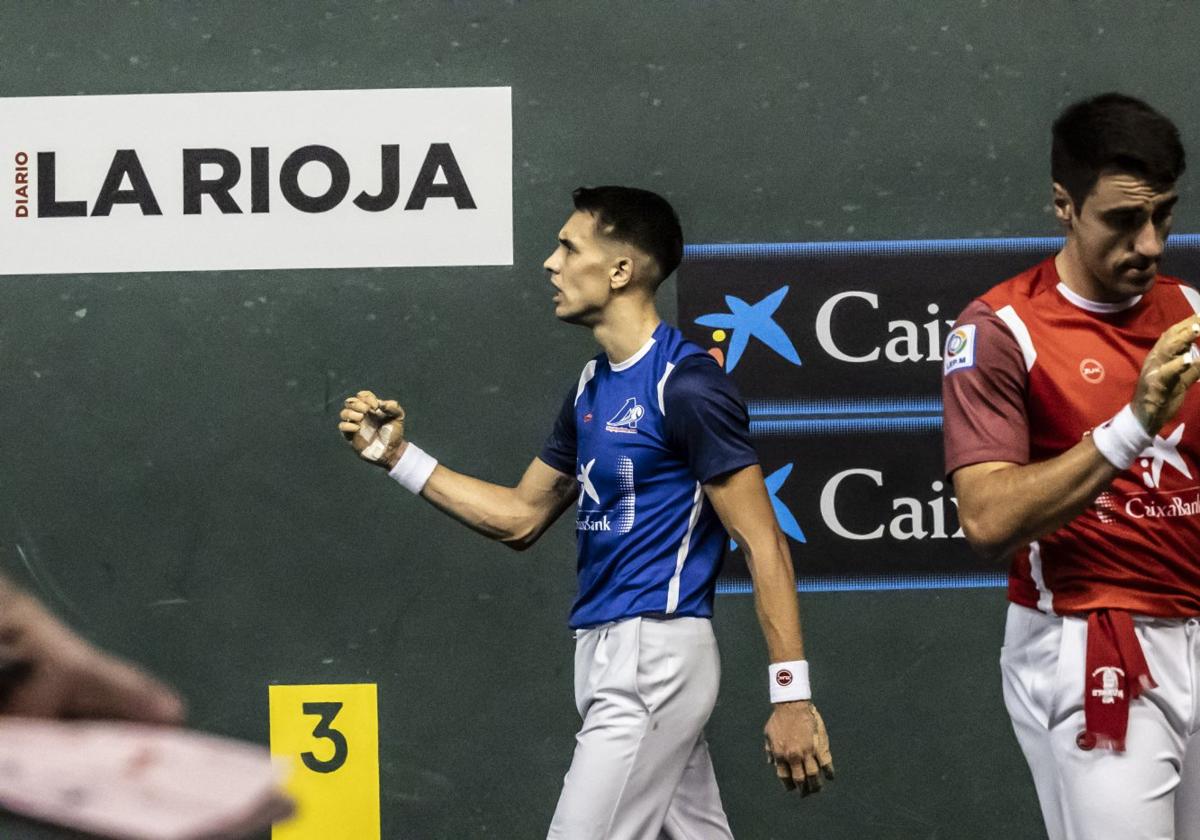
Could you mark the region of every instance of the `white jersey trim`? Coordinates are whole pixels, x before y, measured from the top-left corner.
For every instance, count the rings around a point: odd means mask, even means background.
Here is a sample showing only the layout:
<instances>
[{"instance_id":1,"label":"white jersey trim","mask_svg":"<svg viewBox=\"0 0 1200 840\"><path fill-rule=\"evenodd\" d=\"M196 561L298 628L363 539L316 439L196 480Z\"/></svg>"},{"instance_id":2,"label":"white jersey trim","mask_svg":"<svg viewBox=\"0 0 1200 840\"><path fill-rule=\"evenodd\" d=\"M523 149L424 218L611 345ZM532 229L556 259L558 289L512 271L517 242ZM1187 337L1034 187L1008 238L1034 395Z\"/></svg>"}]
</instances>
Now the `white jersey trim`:
<instances>
[{"instance_id":1,"label":"white jersey trim","mask_svg":"<svg viewBox=\"0 0 1200 840\"><path fill-rule=\"evenodd\" d=\"M657 395L661 413L665 416L665 406L664 391L666 382L676 366L673 362L668 362L663 375L660 379L657 385Z\"/></svg>"},{"instance_id":2,"label":"white jersey trim","mask_svg":"<svg viewBox=\"0 0 1200 840\"><path fill-rule=\"evenodd\" d=\"M621 372L632 367L646 355L655 343L655 339L651 337L634 355L619 363L614 363L609 358L610 369L615 372Z\"/></svg>"},{"instance_id":3,"label":"white jersey trim","mask_svg":"<svg viewBox=\"0 0 1200 840\"><path fill-rule=\"evenodd\" d=\"M1109 314L1127 310L1138 304L1143 296L1139 295L1117 302L1102 302L1092 301L1078 294L1060 281L1056 287L1057 291L1069 302L1079 308L1090 312L1102 314Z\"/></svg>"},{"instance_id":4,"label":"white jersey trim","mask_svg":"<svg viewBox=\"0 0 1200 840\"><path fill-rule=\"evenodd\" d=\"M678 606L681 574L689 552L691 536L697 523L702 505L703 490L701 484L697 482L695 488L692 508L687 529L677 553L675 571L669 583L666 608L665 612L669 614L674 613Z\"/></svg>"},{"instance_id":5,"label":"white jersey trim","mask_svg":"<svg viewBox=\"0 0 1200 840\"><path fill-rule=\"evenodd\" d=\"M1044 574L1039 542L1035 540L1029 544L1029 560L1031 577L1039 593L1038 609L1044 613L1055 614L1053 608L1053 594L1045 583Z\"/></svg>"},{"instance_id":6,"label":"white jersey trim","mask_svg":"<svg viewBox=\"0 0 1200 840\"><path fill-rule=\"evenodd\" d=\"M1190 286L1184 285L1180 285L1180 290L1188 302L1196 313L1200 314L1200 291Z\"/></svg>"},{"instance_id":7,"label":"white jersey trim","mask_svg":"<svg viewBox=\"0 0 1200 840\"><path fill-rule=\"evenodd\" d=\"M576 396L574 402L577 403L587 385L595 377L597 361L593 358L584 366L579 379Z\"/></svg>"},{"instance_id":8,"label":"white jersey trim","mask_svg":"<svg viewBox=\"0 0 1200 840\"><path fill-rule=\"evenodd\" d=\"M1011 305L1006 305L994 313L1007 325L1017 341L1023 355L1027 371L1032 369L1038 356L1027 327Z\"/></svg>"}]
</instances>

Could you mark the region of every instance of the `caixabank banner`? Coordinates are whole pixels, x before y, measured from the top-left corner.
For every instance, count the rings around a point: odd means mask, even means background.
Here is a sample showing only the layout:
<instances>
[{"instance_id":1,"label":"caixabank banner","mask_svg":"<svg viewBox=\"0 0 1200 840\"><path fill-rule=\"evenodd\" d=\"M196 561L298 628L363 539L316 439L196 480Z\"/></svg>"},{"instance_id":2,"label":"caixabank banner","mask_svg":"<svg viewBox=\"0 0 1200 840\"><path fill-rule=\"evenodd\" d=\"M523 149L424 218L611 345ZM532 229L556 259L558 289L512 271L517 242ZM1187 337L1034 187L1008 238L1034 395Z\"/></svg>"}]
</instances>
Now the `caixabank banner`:
<instances>
[{"instance_id":1,"label":"caixabank banner","mask_svg":"<svg viewBox=\"0 0 1200 840\"><path fill-rule=\"evenodd\" d=\"M510 88L345 90L0 98L0 162L8 182L6 205L0 211L0 274L25 274L393 266L508 265L512 262L512 145Z\"/></svg>"},{"instance_id":2,"label":"caixabank banner","mask_svg":"<svg viewBox=\"0 0 1200 840\"><path fill-rule=\"evenodd\" d=\"M1056 252L1063 242L1056 238L984 239L689 246L678 276L679 323L686 336L715 356L737 383L750 411L750 427L779 523L788 537L801 590L997 587L1006 582L1006 568L972 554L960 530L952 485L943 474L941 387L944 353L955 351L954 319L971 299ZM1200 235L1177 235L1170 238L1163 272L1200 284ZM750 582L743 554L735 549L727 557L718 592L747 591Z\"/></svg>"}]
</instances>

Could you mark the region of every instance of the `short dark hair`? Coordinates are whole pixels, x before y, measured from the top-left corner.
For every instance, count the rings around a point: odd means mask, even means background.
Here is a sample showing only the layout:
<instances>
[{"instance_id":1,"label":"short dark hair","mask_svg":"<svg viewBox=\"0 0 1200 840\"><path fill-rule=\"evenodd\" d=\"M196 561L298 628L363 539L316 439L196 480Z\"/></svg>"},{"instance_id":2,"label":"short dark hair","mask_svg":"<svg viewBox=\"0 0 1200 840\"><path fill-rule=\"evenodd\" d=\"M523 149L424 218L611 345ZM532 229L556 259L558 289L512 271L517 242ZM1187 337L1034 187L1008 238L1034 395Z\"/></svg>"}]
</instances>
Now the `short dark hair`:
<instances>
[{"instance_id":1,"label":"short dark hair","mask_svg":"<svg viewBox=\"0 0 1200 840\"><path fill-rule=\"evenodd\" d=\"M1053 181L1064 186L1077 207L1081 206L1105 169L1114 169L1135 175L1158 187L1168 187L1176 182L1185 170L1185 154L1176 124L1142 100L1112 91L1071 105L1064 110L1052 125L1051 173Z\"/></svg>"},{"instance_id":2,"label":"short dark hair","mask_svg":"<svg viewBox=\"0 0 1200 840\"><path fill-rule=\"evenodd\" d=\"M573 193L574 206L577 210L590 213L596 217L598 229L607 237L634 245L653 258L657 264L659 275L654 281L655 288L673 272L681 261L683 250L683 236L678 216L668 201L656 193L638 188L618 186L578 187Z\"/></svg>"}]
</instances>

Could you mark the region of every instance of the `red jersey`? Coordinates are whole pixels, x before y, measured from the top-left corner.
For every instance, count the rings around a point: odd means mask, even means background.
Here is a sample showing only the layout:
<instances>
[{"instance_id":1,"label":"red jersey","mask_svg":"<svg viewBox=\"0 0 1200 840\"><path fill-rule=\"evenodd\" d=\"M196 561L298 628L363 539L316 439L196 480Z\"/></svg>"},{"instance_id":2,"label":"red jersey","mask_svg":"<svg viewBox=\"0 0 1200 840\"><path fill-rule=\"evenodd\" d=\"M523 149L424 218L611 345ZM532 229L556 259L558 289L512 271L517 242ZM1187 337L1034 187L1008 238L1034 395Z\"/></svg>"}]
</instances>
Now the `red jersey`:
<instances>
[{"instance_id":1,"label":"red jersey","mask_svg":"<svg viewBox=\"0 0 1200 840\"><path fill-rule=\"evenodd\" d=\"M984 461L1041 462L1063 453L1130 402L1145 357L1165 329L1200 310L1200 292L1173 278L1160 276L1147 294L1114 305L1084 300L1061 283L1052 258L988 291L965 309L947 340L943 384L946 472ZM1009 599L1017 604L1061 615L1112 607L1152 616L1181 617L1200 615L1200 389L1193 389L1175 418L1163 428L1130 469L1119 474L1092 505L1068 524L1016 552L1009 571Z\"/></svg>"}]
</instances>

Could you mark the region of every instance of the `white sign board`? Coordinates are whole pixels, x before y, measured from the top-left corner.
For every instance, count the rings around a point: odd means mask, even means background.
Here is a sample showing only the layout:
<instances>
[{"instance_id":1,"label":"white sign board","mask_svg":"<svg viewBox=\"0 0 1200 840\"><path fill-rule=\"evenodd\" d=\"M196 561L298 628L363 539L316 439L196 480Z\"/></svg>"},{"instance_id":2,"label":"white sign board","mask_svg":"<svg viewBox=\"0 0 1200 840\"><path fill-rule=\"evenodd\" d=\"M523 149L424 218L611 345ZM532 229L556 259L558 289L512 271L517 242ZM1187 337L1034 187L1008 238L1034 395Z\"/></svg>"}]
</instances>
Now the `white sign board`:
<instances>
[{"instance_id":1,"label":"white sign board","mask_svg":"<svg viewBox=\"0 0 1200 840\"><path fill-rule=\"evenodd\" d=\"M509 87L0 98L0 169L7 184L0 212L0 274L25 274L395 266L504 265L512 264L512 138Z\"/></svg>"}]
</instances>

